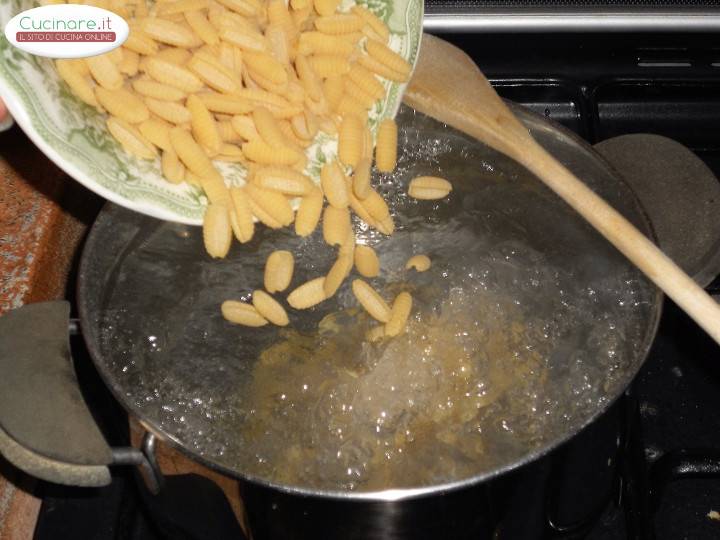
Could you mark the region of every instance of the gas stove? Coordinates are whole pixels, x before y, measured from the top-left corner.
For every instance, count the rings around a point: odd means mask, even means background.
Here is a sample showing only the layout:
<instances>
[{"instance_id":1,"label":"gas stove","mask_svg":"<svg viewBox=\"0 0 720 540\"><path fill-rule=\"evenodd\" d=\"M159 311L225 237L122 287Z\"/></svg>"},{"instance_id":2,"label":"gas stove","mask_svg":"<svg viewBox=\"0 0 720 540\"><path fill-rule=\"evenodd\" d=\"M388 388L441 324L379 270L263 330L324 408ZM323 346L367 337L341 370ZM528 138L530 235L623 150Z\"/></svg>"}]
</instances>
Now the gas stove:
<instances>
[{"instance_id":1,"label":"gas stove","mask_svg":"<svg viewBox=\"0 0 720 540\"><path fill-rule=\"evenodd\" d=\"M646 363L630 389L609 411L576 437L551 454L508 475L473 489L471 500L490 511L481 513L448 493L446 516L419 516L419 523L397 523L377 537L471 539L615 539L700 540L720 537L720 434L716 419L720 404L720 349L670 302L666 303L658 335ZM431 29L468 51L503 96L565 125L592 144L627 133L656 133L683 143L699 156L716 175L720 176L720 52L716 34L670 33L623 34L574 32L580 28L565 25L563 34L503 33L503 27L481 35L473 25L441 26L440 16L468 15L466 4L443 5L433 2L427 4ZM207 478L191 475L168 477L160 495L151 495L134 471L115 469L112 485L88 491L41 484L38 492L43 501L35 532L35 540L53 540L62 538L152 540L170 538L214 539L243 538L248 527L254 539L307 538L310 531L326 525L324 538L353 538L351 527L341 534L343 524L333 523L334 515L300 511L274 494L272 514L267 512L269 493L247 487L242 493L246 515L243 531L221 490ZM127 417L101 383L79 336L72 338L73 357L85 396L110 445L128 446ZM694 2L654 3L658 9L690 4ZM490 2L472 3L473 9L498 9ZM720 278L708 285L709 292L720 295ZM705 31L713 31L716 19L705 20ZM644 2L625 2L631 7Z\"/></svg>"}]
</instances>

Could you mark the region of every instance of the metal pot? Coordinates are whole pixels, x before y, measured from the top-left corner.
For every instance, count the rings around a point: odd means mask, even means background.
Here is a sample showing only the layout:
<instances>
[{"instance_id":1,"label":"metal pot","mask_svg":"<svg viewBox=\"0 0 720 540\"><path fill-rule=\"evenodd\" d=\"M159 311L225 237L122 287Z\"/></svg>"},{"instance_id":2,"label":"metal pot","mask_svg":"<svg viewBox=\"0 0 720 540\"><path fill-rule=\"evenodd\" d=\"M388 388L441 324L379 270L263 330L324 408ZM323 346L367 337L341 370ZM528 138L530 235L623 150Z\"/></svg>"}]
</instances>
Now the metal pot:
<instances>
[{"instance_id":1,"label":"metal pot","mask_svg":"<svg viewBox=\"0 0 720 540\"><path fill-rule=\"evenodd\" d=\"M306 531L309 537L376 538L433 537L468 518L481 530L475 506L483 497L483 483L534 460L563 443L600 415L625 390L646 357L658 324L661 296L621 255L517 164L470 139L406 108L400 114L402 157L395 177L378 179L397 215L398 233L378 245L383 266L391 266L418 249L432 251L435 273L411 285L421 292L435 279L451 276L441 295L452 291L453 267L476 277L478 260L486 273L468 306L486 302L490 294L500 321L506 309L517 309L496 299L516 296L527 327L555 335L536 355L535 375L523 375L525 382L541 372L545 385L529 387L537 399L520 406L513 393L519 384L506 385L489 407L482 404L484 437L496 445L475 459L446 458L464 439L440 443L416 462L392 455L403 468L365 469L367 481L340 481L335 470L310 463L307 476L283 471L281 455L292 446L304 451L305 435L286 428L287 411L274 422L254 416L268 397L252 384L283 374L257 362L258 355L284 336L274 332L228 329L216 306L224 299L244 294L261 282L262 267L268 252L281 246L298 254L296 284L325 272L332 255L317 234L307 241L282 232L260 231L251 243L233 251L226 262L203 259L200 231L183 225L163 223L108 204L94 224L83 253L77 290L83 335L99 373L118 401L154 435L204 464L237 478L260 516L327 514L333 516L321 531ZM63 483L93 485L108 481L107 464L142 463L153 479L152 436L143 454L111 452L93 426L74 383L67 353L60 351L47 361L47 348L30 345L44 336L51 322L32 324L40 316L37 305L31 314L10 313L0 323L0 344L4 349L0 363L7 383L23 389L0 397L0 450L12 463L42 478ZM516 112L539 142L646 233L652 232L632 192L602 158L566 130L519 108ZM404 197L401 187L408 176L439 172L452 179L455 187L450 200L428 209ZM27 383L49 366L62 373L63 385L42 378L50 393L37 430L25 427L18 411L27 406ZM309 331L339 305L327 301L319 308L290 319L293 327ZM524 409L509 419L518 436L504 439L493 419L509 412L502 399ZM54 348L65 342L62 313L49 316L55 327ZM361 229L358 235L370 244L379 240ZM273 456L275 467L268 466L256 456ZM533 406L546 415L540 420L528 412ZM83 434L62 447L79 428ZM262 425L262 432L250 432L250 426ZM341 291L338 296L341 305L349 296ZM47 458L66 467L48 466ZM312 372L306 365L296 375ZM340 380L334 370L328 380ZM389 482L377 484L383 473Z\"/></svg>"}]
</instances>

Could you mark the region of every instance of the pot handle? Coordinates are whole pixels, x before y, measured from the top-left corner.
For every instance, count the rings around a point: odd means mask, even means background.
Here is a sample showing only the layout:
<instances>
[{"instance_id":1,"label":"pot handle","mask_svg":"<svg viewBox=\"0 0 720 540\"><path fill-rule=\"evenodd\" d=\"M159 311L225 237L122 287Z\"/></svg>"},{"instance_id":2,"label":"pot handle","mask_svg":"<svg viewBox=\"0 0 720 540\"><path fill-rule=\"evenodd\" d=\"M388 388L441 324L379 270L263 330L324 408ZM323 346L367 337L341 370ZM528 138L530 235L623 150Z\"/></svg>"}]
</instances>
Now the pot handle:
<instances>
[{"instance_id":1,"label":"pot handle","mask_svg":"<svg viewBox=\"0 0 720 540\"><path fill-rule=\"evenodd\" d=\"M0 453L12 464L29 474L43 480L66 485L93 487L108 485L111 480L108 465L114 462L113 453L96 424L82 397L75 374L70 353L68 332L70 304L64 301L29 304L9 312L0 318Z\"/></svg>"}]
</instances>

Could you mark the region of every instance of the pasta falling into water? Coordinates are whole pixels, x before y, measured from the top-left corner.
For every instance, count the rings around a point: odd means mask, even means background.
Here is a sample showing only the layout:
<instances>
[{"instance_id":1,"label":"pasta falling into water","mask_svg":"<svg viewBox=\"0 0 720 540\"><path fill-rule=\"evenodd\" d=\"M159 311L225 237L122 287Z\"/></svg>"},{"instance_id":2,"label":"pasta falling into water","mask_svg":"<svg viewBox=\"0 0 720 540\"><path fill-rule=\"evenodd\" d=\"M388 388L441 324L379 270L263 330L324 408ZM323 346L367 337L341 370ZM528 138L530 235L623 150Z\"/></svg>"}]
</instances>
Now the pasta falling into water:
<instances>
[{"instance_id":1,"label":"pasta falling into water","mask_svg":"<svg viewBox=\"0 0 720 540\"><path fill-rule=\"evenodd\" d=\"M108 115L106 126L125 151L140 159L157 160L163 175L170 184L192 184L203 190L208 202L203 227L204 246L211 257L222 258L229 252L233 237L240 243L252 242L256 221L275 229L293 225L297 236L312 235L321 220L325 241L339 251L328 273L295 288L286 299L292 308L307 309L334 295L354 268L368 279L380 273L380 261L371 246L356 246L349 211L383 234L391 235L395 227L388 205L372 185L373 136L369 128L369 113L386 95L390 82L407 82L412 66L389 45L391 34L385 23L369 9L356 5L341 11L339 0L213 0L174 0L151 3L144 0L114 0L100 3L128 20L131 33L122 47L93 58L55 61L58 73L78 99ZM295 260L289 251L276 251L267 259L263 290L254 291L252 303L226 300L221 311L228 321L246 326L283 325L289 321L284 308L271 294L285 291L291 284ZM383 326L383 336L399 334L409 312L405 295L396 299L392 309L367 283L355 281L352 287L359 301ZM392 172L397 160L397 125L389 117L379 122L375 154L378 171ZM325 164L318 183L308 175L306 152L319 135L338 139L338 157ZM241 163L248 172L245 186L227 186L217 162ZM411 183L410 194L419 198L435 198L451 189L439 181Z\"/></svg>"}]
</instances>

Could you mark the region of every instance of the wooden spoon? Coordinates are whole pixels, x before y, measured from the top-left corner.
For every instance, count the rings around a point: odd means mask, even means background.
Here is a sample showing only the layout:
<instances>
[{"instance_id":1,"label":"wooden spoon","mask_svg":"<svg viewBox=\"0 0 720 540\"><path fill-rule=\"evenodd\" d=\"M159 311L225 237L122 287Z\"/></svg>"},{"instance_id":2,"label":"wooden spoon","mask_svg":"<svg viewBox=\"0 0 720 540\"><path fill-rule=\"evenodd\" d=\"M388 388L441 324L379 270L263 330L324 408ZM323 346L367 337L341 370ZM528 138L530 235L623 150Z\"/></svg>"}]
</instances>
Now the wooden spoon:
<instances>
[{"instance_id":1,"label":"wooden spoon","mask_svg":"<svg viewBox=\"0 0 720 540\"><path fill-rule=\"evenodd\" d=\"M720 343L720 306L679 267L628 221L541 147L504 103L472 60L460 49L441 39L424 34L418 62L403 100L415 109L472 136L514 159L533 173L580 214L706 331L716 342Z\"/></svg>"}]
</instances>

